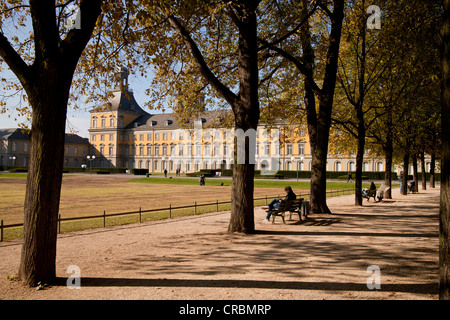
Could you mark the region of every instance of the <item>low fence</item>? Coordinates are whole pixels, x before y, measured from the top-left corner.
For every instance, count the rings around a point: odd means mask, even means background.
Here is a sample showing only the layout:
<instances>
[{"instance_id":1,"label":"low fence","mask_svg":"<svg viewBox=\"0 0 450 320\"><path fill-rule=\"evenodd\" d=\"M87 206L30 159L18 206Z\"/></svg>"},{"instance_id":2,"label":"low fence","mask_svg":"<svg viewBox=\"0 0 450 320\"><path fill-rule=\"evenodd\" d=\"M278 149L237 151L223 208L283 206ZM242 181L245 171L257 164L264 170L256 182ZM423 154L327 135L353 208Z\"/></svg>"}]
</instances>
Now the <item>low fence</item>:
<instances>
[{"instance_id":1,"label":"low fence","mask_svg":"<svg viewBox=\"0 0 450 320\"><path fill-rule=\"evenodd\" d=\"M195 202L194 205L178 206L173 206L169 203L169 207L144 210L140 209L135 211L116 213L106 214L106 210L103 211L104 214L87 216L62 218L60 213L58 216L58 233L61 233L61 222L94 219L102 219L102 226L106 228L106 221L108 217L112 217L132 215L137 215L139 224L142 222L142 215L147 213L162 212L168 212L168 219L172 218L172 213L174 210L187 209L194 209L194 215L198 215L197 209L201 207L211 206L215 206L215 211L208 211L211 212L219 212L219 205L227 204L231 204L231 201L222 201L216 200L215 202L203 203L199 203ZM0 242L2 242L4 238L4 230L10 228L18 228L23 227L23 223L5 225L3 220L0 220ZM327 197L332 197L336 196L353 194L356 189L347 189L343 190L333 190L327 191ZM264 200L266 205L274 198L280 198L280 195L276 196L267 196L258 198L254 198L254 202ZM310 193L303 194L301 193L296 196L306 199L305 200L309 199Z\"/></svg>"}]
</instances>

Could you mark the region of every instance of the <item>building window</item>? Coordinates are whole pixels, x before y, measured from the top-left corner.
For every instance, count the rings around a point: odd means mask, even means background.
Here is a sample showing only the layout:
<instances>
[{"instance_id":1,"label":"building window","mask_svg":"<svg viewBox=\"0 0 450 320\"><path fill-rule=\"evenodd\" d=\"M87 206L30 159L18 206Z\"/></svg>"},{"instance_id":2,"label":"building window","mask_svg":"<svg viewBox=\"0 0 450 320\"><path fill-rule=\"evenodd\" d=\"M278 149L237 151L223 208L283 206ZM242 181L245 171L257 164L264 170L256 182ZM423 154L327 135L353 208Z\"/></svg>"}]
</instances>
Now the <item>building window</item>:
<instances>
[{"instance_id":1,"label":"building window","mask_svg":"<svg viewBox=\"0 0 450 320\"><path fill-rule=\"evenodd\" d=\"M101 119L101 128L105 128L106 124L106 119L107 118L103 117Z\"/></svg>"},{"instance_id":2,"label":"building window","mask_svg":"<svg viewBox=\"0 0 450 320\"><path fill-rule=\"evenodd\" d=\"M183 144L179 144L178 151L179 149L178 154L179 156L183 156L184 154L184 148Z\"/></svg>"},{"instance_id":3,"label":"building window","mask_svg":"<svg viewBox=\"0 0 450 320\"><path fill-rule=\"evenodd\" d=\"M163 133L163 140L166 141L167 139L167 133Z\"/></svg>"},{"instance_id":4,"label":"building window","mask_svg":"<svg viewBox=\"0 0 450 320\"><path fill-rule=\"evenodd\" d=\"M147 145L147 156L151 156L151 146L149 145Z\"/></svg>"},{"instance_id":5,"label":"building window","mask_svg":"<svg viewBox=\"0 0 450 320\"><path fill-rule=\"evenodd\" d=\"M113 154L113 146L109 146L109 155L112 156Z\"/></svg>"},{"instance_id":6,"label":"building window","mask_svg":"<svg viewBox=\"0 0 450 320\"><path fill-rule=\"evenodd\" d=\"M298 146L298 151L299 149L298 154L300 155L304 155L305 153L305 144L303 143L299 143Z\"/></svg>"},{"instance_id":7,"label":"building window","mask_svg":"<svg viewBox=\"0 0 450 320\"><path fill-rule=\"evenodd\" d=\"M292 155L293 153L293 145L291 144L287 144L286 147L286 154L288 155Z\"/></svg>"},{"instance_id":8,"label":"building window","mask_svg":"<svg viewBox=\"0 0 450 320\"><path fill-rule=\"evenodd\" d=\"M270 144L268 143L267 142L264 146L264 155L266 156L270 156Z\"/></svg>"},{"instance_id":9,"label":"building window","mask_svg":"<svg viewBox=\"0 0 450 320\"><path fill-rule=\"evenodd\" d=\"M350 161L349 164L349 171L355 171L355 163L352 161Z\"/></svg>"},{"instance_id":10,"label":"building window","mask_svg":"<svg viewBox=\"0 0 450 320\"><path fill-rule=\"evenodd\" d=\"M209 144L205 144L205 149L204 153L206 157L207 156L209 157L211 154L211 149Z\"/></svg>"},{"instance_id":11,"label":"building window","mask_svg":"<svg viewBox=\"0 0 450 320\"><path fill-rule=\"evenodd\" d=\"M110 116L110 127L114 127L114 117L112 116Z\"/></svg>"},{"instance_id":12,"label":"building window","mask_svg":"<svg viewBox=\"0 0 450 320\"><path fill-rule=\"evenodd\" d=\"M96 128L97 126L97 117L93 117L92 120L92 128Z\"/></svg>"}]
</instances>

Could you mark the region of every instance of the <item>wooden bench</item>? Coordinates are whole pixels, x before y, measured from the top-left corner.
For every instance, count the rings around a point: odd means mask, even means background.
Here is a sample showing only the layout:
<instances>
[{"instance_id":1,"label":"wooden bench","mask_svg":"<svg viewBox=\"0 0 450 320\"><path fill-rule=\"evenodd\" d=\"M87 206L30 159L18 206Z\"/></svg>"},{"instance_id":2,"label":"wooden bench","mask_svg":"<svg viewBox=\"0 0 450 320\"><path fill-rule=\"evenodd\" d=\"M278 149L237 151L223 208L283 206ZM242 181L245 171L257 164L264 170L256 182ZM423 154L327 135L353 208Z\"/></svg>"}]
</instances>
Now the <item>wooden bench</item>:
<instances>
[{"instance_id":1,"label":"wooden bench","mask_svg":"<svg viewBox=\"0 0 450 320\"><path fill-rule=\"evenodd\" d=\"M387 192L390 188L389 186L382 184L378 190L367 190L367 192L365 194L363 191L363 198L366 198L369 202L369 200L372 196L376 202L378 198L378 202L382 201L385 192Z\"/></svg>"},{"instance_id":2,"label":"wooden bench","mask_svg":"<svg viewBox=\"0 0 450 320\"><path fill-rule=\"evenodd\" d=\"M366 189L366 191L365 193L363 188L363 192L362 197L367 199L368 202L372 196L374 200L375 202L376 200L376 190L372 190Z\"/></svg>"},{"instance_id":3,"label":"wooden bench","mask_svg":"<svg viewBox=\"0 0 450 320\"><path fill-rule=\"evenodd\" d=\"M283 222L285 225L285 214L287 211L291 214L289 219L291 219L293 213L297 213L299 216L300 221L301 219L302 210L304 199L302 198L299 199L291 200L286 201L282 200L278 209L275 209L270 211L272 216L272 223L275 223L275 217L279 216L282 217ZM306 212L306 210L303 211Z\"/></svg>"}]
</instances>

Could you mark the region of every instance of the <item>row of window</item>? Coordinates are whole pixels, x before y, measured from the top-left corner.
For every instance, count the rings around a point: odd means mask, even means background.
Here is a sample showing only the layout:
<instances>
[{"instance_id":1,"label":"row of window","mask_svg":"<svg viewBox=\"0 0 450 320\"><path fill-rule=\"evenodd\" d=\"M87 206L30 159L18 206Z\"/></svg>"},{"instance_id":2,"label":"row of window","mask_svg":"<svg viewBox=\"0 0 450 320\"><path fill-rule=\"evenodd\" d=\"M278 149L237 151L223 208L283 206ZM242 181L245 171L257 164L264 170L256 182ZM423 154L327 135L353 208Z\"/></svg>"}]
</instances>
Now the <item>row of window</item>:
<instances>
[{"instance_id":1,"label":"row of window","mask_svg":"<svg viewBox=\"0 0 450 320\"><path fill-rule=\"evenodd\" d=\"M212 145L208 144L197 144L194 146L190 144L185 145L181 143L177 145L173 144L167 145L168 144L145 145L131 145L131 155L134 156L190 156L194 155L192 151L195 151L195 155L202 156L229 156L231 153L230 147L226 143L222 144L216 143ZM108 146L101 144L100 143L99 150L102 155L114 156L114 147L113 143ZM130 145L119 145L119 149L118 152L119 156L130 156ZM271 156L271 143L264 143L262 156ZM293 156L293 144L286 144L285 155L288 156ZM304 143L298 143L298 155L303 156L305 153L305 147ZM279 156L283 154L279 144L275 144L274 156ZM258 143L256 146L256 156L260 155L260 147ZM176 153L176 148L178 145L178 153ZM107 147L108 153L105 153ZM222 149L222 155L220 152Z\"/></svg>"}]
</instances>

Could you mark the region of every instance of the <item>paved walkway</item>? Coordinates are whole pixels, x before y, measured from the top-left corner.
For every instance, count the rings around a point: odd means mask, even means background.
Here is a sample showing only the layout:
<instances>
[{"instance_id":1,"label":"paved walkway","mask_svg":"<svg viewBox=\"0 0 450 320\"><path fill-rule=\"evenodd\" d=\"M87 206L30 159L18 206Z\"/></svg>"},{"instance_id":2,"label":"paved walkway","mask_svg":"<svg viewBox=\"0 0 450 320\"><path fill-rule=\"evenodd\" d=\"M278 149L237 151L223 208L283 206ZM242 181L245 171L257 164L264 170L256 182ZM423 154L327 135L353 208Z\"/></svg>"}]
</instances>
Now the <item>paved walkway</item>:
<instances>
[{"instance_id":1,"label":"paved walkway","mask_svg":"<svg viewBox=\"0 0 450 320\"><path fill-rule=\"evenodd\" d=\"M0 242L0 299L271 299L438 299L438 231L439 189L427 190L415 195L401 196L395 188L393 199L377 203L364 201L364 208L354 207L354 196L343 196L327 200L333 215L311 215L305 222L289 221L284 226L279 218L275 224L261 222L266 213L260 208L255 210L257 234L251 235L230 234L226 233L230 212L224 212L139 224L63 234L58 237L57 271L60 284L38 291L24 287L20 283L4 279L17 273L20 256L20 241ZM66 288L67 268L75 264L81 272L81 287L78 291ZM371 284L380 283L380 289L367 287L368 278Z\"/></svg>"}]
</instances>

